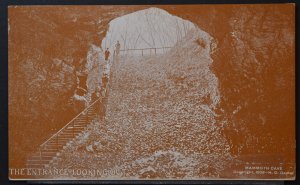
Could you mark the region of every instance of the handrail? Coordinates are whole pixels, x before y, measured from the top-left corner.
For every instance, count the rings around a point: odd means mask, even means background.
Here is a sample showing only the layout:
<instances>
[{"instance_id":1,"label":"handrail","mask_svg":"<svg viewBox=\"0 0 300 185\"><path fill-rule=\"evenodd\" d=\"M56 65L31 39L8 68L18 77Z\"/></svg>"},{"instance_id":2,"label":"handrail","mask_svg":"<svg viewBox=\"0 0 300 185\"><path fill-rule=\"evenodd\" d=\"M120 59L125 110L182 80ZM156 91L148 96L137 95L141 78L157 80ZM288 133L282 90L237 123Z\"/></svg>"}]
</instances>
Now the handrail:
<instances>
[{"instance_id":1,"label":"handrail","mask_svg":"<svg viewBox=\"0 0 300 185\"><path fill-rule=\"evenodd\" d=\"M96 100L86 108L82 111L70 121L63 127L48 139L42 144L41 143L40 147L44 147L44 145L46 145L48 141L49 141L55 137L60 133L63 131L61 130L63 130L72 123L73 123L73 121L79 117L81 114L82 116L82 113L86 111L90 108L98 101L103 97L101 97Z\"/></svg>"},{"instance_id":2,"label":"handrail","mask_svg":"<svg viewBox=\"0 0 300 185\"><path fill-rule=\"evenodd\" d=\"M160 47L158 48L143 48L131 49L133 48L127 49L123 49L119 51L124 51L137 50L147 50L156 49L160 49L171 48L173 47Z\"/></svg>"},{"instance_id":3,"label":"handrail","mask_svg":"<svg viewBox=\"0 0 300 185\"><path fill-rule=\"evenodd\" d=\"M93 113L92 113L90 118L89 116L89 111L96 103L100 101L101 104L100 105L101 107L106 108L104 104L106 101L104 102L100 100L104 100L102 99L107 98L107 90L108 86L110 83L110 81L107 82L105 86L105 92L106 92L105 96L101 96L83 110L78 114L70 121L65 125L58 131L54 134L38 147L39 159L41 167L42 166L47 164L45 163L49 163L52 159L52 161L54 160L54 156L49 156L51 157L50 161L48 160L47 162L43 162L43 153L45 153L41 150L48 150L47 146L48 142L54 141L56 141L56 148L58 151L61 147L61 145L59 145L59 135L62 133L63 136L65 134L63 133L65 129L69 129L72 127L68 127L71 125L73 126L72 129L73 138L75 138L74 128L76 128L75 124L77 119L81 116L84 115L86 115L87 121L86 119L87 122L91 121L91 117L93 119L97 117L98 114L99 117L100 112L95 116L94 111L99 111L97 108L99 107L94 107L94 109L92 109ZM52 145L48 148L51 149L52 149ZM112 73L112 71L111 70L110 73L110 77ZM82 113L86 112L86 114L84 114ZM115 59L116 58L112 59L115 60ZM58 153L54 154L57 155L57 154Z\"/></svg>"}]
</instances>

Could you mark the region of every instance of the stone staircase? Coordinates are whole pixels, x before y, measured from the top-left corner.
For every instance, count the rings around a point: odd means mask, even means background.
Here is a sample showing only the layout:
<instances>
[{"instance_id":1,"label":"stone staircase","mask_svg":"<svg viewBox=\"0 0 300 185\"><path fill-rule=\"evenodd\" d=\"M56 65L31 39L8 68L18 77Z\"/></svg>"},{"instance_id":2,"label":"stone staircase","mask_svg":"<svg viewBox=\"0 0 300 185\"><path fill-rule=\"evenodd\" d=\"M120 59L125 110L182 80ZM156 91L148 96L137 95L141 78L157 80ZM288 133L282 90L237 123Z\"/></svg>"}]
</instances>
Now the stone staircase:
<instances>
[{"instance_id":1,"label":"stone staircase","mask_svg":"<svg viewBox=\"0 0 300 185\"><path fill-rule=\"evenodd\" d=\"M94 101L62 128L56 133L49 138L49 139L39 146L38 150L30 156L27 160L26 167L29 168L36 168L40 169L49 167L51 165L58 165L60 158L60 151L65 147L72 144L74 140L80 136L88 125L95 119L101 120L105 114L107 101L108 101L109 92L112 75L111 70L109 76L109 81L104 85L102 91L101 89L100 97Z\"/></svg>"},{"instance_id":2,"label":"stone staircase","mask_svg":"<svg viewBox=\"0 0 300 185\"><path fill-rule=\"evenodd\" d=\"M41 145L39 146L38 151L29 157L27 161L27 168L42 168L46 167L50 164L57 162L57 158L60 154L60 152L66 145L72 144L74 138L78 137L85 129L90 122L96 119L100 118L101 109L104 109L103 101L106 97L100 97L74 118L60 130Z\"/></svg>"}]
</instances>

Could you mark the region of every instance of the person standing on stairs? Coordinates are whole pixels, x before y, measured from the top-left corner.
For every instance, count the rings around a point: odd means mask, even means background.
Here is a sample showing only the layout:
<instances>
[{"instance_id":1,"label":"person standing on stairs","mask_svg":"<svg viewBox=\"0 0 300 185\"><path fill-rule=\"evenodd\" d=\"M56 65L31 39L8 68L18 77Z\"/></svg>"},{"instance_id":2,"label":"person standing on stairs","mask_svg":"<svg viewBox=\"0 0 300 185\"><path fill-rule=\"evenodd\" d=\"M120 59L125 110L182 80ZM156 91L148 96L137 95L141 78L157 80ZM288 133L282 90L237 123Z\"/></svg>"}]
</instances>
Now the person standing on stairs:
<instances>
[{"instance_id":1,"label":"person standing on stairs","mask_svg":"<svg viewBox=\"0 0 300 185\"><path fill-rule=\"evenodd\" d=\"M94 45L92 45L87 55L87 61L85 66L87 75L86 83L87 85L87 99L89 103L89 104L93 102L98 98L97 95L99 91L102 81L103 65L105 65L105 52L100 48Z\"/></svg>"},{"instance_id":2,"label":"person standing on stairs","mask_svg":"<svg viewBox=\"0 0 300 185\"><path fill-rule=\"evenodd\" d=\"M108 83L110 70L110 66L109 62L107 62L104 67L104 69L102 79L102 84L105 89L107 84Z\"/></svg>"},{"instance_id":3,"label":"person standing on stairs","mask_svg":"<svg viewBox=\"0 0 300 185\"><path fill-rule=\"evenodd\" d=\"M109 50L108 49L110 48L107 48L105 52L105 61L108 61L110 54Z\"/></svg>"}]
</instances>

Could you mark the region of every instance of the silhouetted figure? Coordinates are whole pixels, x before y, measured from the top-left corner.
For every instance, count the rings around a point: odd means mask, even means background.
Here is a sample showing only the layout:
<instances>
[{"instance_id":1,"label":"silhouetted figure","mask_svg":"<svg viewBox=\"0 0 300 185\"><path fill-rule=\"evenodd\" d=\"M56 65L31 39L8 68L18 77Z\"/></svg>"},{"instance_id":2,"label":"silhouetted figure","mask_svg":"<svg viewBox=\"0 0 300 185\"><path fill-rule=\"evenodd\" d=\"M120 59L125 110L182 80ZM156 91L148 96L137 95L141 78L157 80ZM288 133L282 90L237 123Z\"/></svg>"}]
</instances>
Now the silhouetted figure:
<instances>
[{"instance_id":1,"label":"silhouetted figure","mask_svg":"<svg viewBox=\"0 0 300 185\"><path fill-rule=\"evenodd\" d=\"M87 75L83 74L78 74L77 77L77 87L85 90L86 92L87 90L87 84L86 86Z\"/></svg>"},{"instance_id":2,"label":"silhouetted figure","mask_svg":"<svg viewBox=\"0 0 300 185\"><path fill-rule=\"evenodd\" d=\"M105 52L105 60L107 61L109 59L110 53L108 49L110 48L107 48Z\"/></svg>"},{"instance_id":3,"label":"silhouetted figure","mask_svg":"<svg viewBox=\"0 0 300 185\"><path fill-rule=\"evenodd\" d=\"M76 71L77 79L77 86L72 97L70 99L70 104L74 105L73 106L73 109L76 114L80 112L85 109L88 105L89 102L88 101L86 98L87 91L87 87L86 83L87 75L83 73L78 71L77 73Z\"/></svg>"},{"instance_id":4,"label":"silhouetted figure","mask_svg":"<svg viewBox=\"0 0 300 185\"><path fill-rule=\"evenodd\" d=\"M115 52L116 50L116 55L118 56L120 52L120 47L121 47L119 42L118 40L115 46L116 48Z\"/></svg>"}]
</instances>

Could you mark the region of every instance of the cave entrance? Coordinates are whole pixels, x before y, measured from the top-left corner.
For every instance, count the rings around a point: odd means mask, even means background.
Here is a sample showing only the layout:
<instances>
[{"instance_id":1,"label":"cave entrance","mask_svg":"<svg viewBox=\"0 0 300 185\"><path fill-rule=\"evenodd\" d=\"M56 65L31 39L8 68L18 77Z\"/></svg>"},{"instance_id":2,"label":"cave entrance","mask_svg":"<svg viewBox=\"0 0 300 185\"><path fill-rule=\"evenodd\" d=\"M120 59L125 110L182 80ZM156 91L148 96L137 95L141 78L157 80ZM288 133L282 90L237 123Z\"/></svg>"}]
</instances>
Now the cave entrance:
<instances>
[{"instance_id":1,"label":"cave entrance","mask_svg":"<svg viewBox=\"0 0 300 185\"><path fill-rule=\"evenodd\" d=\"M116 54L117 47L119 41L120 55L138 55L142 56L160 54L167 52L171 48L180 40L184 38L188 33L192 29L197 27L191 22L176 16L172 15L166 11L158 8L150 8L138 11L113 19L109 24L109 27L105 37L102 41L101 46L105 51L108 47L109 52Z\"/></svg>"}]
</instances>

